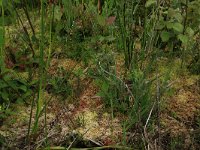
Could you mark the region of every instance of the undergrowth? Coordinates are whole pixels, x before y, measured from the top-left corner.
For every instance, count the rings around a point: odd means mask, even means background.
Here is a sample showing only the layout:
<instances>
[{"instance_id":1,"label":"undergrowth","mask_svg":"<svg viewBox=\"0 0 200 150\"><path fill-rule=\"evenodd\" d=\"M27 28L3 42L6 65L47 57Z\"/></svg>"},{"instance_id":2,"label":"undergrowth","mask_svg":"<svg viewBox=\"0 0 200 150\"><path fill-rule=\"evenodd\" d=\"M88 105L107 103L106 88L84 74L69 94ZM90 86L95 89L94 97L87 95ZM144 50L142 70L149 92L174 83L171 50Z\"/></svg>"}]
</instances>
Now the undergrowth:
<instances>
[{"instance_id":1,"label":"undergrowth","mask_svg":"<svg viewBox=\"0 0 200 150\"><path fill-rule=\"evenodd\" d=\"M96 94L93 98L100 98L103 107L101 111L109 112L111 121L119 118L122 130L121 134L115 136L117 143L109 139L104 139L104 144L94 141L98 139L90 139L90 147L100 146L95 149L196 149L199 145L199 104L198 100L200 63L199 50L199 13L200 0L170 1L165 2L160 0L134 1L128 0L124 1L104 0L73 0L66 1L62 0L48 0L34 1L20 0L16 1L2 0L0 4L0 98L0 127L10 117L15 110L15 105L21 103L30 109L29 120L27 124L27 130L21 142L13 145L22 149L51 148L49 130L55 126L59 131L63 128L55 125L64 115L57 113L54 120L50 124L48 116L51 110L52 99L57 98L60 106L55 111L60 112L65 107L64 112L67 108L75 116L71 117L68 113L67 118L71 124L70 129L74 131L73 127L84 126L84 116L81 120L75 117L77 112L87 104L81 97L94 81ZM176 107L170 100L174 98L176 103L181 90L185 91L188 103L192 103L190 107L194 108L194 114L189 122L190 126L179 116L181 110ZM60 138L59 149L80 147L80 143L85 140L83 135L72 134L67 141ZM8 140L0 131L0 147L11 148L5 144ZM167 126L173 122L175 127L180 128L180 134L176 134ZM72 144L60 144L64 141ZM185 104L179 103L180 109ZM112 134L116 128L111 127ZM45 97L46 93L52 97ZM183 108L185 114L188 112ZM43 140L38 140L41 136ZM71 106L72 111L67 105Z\"/></svg>"}]
</instances>

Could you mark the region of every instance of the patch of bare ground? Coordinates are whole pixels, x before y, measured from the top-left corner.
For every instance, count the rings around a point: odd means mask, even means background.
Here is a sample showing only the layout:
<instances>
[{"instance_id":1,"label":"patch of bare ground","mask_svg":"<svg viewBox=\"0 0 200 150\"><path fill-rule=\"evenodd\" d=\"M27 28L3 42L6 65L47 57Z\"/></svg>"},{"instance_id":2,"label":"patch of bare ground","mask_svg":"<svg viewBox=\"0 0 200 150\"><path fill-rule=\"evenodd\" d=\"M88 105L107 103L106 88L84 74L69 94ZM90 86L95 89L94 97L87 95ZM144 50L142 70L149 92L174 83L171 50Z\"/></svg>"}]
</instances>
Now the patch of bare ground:
<instances>
[{"instance_id":1,"label":"patch of bare ground","mask_svg":"<svg viewBox=\"0 0 200 150\"><path fill-rule=\"evenodd\" d=\"M164 108L161 114L162 135L162 139L163 145L169 145L169 142L179 142L183 149L195 149L200 146L198 141L196 141L199 136L198 135L200 134L198 120L200 117L200 92L199 79L195 80L190 79L186 77L182 77L177 84L178 84L178 86L174 85L176 87L176 91L175 95L172 96L167 98L164 102L165 107Z\"/></svg>"},{"instance_id":2,"label":"patch of bare ground","mask_svg":"<svg viewBox=\"0 0 200 150\"><path fill-rule=\"evenodd\" d=\"M67 71L73 71L73 69L81 68L81 64L71 59L66 59L62 58L64 59L59 59L53 58L51 61L50 66L48 72L48 73L52 75L56 75L58 70L58 69L62 67L63 68Z\"/></svg>"},{"instance_id":3,"label":"patch of bare ground","mask_svg":"<svg viewBox=\"0 0 200 150\"><path fill-rule=\"evenodd\" d=\"M76 118L77 118L81 121L82 125L82 126L77 129L78 132L82 134L84 138L89 139L96 140L104 145L108 145L115 144L118 142L118 136L122 134L122 131L121 126L118 119L117 118L113 119L111 119L111 114L106 113L102 112L104 111L103 104L100 97L96 96L98 89L92 84L88 86L88 87L83 93L80 97L79 106L77 110L76 111Z\"/></svg>"}]
</instances>

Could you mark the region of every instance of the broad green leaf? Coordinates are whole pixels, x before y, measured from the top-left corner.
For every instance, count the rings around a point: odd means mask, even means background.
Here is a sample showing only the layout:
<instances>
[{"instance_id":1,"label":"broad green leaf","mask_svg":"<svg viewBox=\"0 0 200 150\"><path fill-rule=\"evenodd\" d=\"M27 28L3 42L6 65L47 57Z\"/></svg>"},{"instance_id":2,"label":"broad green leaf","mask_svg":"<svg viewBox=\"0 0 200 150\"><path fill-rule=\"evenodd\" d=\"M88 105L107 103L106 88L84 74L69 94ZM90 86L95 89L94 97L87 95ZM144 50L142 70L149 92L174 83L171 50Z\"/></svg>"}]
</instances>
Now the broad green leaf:
<instances>
[{"instance_id":1,"label":"broad green leaf","mask_svg":"<svg viewBox=\"0 0 200 150\"><path fill-rule=\"evenodd\" d=\"M116 38L112 36L107 36L107 41L111 42L115 40Z\"/></svg>"},{"instance_id":2,"label":"broad green leaf","mask_svg":"<svg viewBox=\"0 0 200 150\"><path fill-rule=\"evenodd\" d=\"M1 97L6 101L10 100L9 99L9 96L7 92L1 92Z\"/></svg>"},{"instance_id":3,"label":"broad green leaf","mask_svg":"<svg viewBox=\"0 0 200 150\"><path fill-rule=\"evenodd\" d=\"M166 22L166 25L168 29L172 29L173 27L173 23L171 22Z\"/></svg>"},{"instance_id":4,"label":"broad green leaf","mask_svg":"<svg viewBox=\"0 0 200 150\"><path fill-rule=\"evenodd\" d=\"M169 41L170 35L170 33L166 31L162 31L160 36L161 36L162 41L165 42Z\"/></svg>"},{"instance_id":5,"label":"broad green leaf","mask_svg":"<svg viewBox=\"0 0 200 150\"><path fill-rule=\"evenodd\" d=\"M175 15L174 13L174 17L178 22L182 22L183 21L183 17L180 13L176 13Z\"/></svg>"},{"instance_id":6,"label":"broad green leaf","mask_svg":"<svg viewBox=\"0 0 200 150\"><path fill-rule=\"evenodd\" d=\"M149 7L155 4L156 4L156 0L148 0L145 5L145 7Z\"/></svg>"},{"instance_id":7,"label":"broad green leaf","mask_svg":"<svg viewBox=\"0 0 200 150\"><path fill-rule=\"evenodd\" d=\"M103 16L99 15L97 17L98 24L101 26L105 26L106 24L105 18Z\"/></svg>"},{"instance_id":8,"label":"broad green leaf","mask_svg":"<svg viewBox=\"0 0 200 150\"><path fill-rule=\"evenodd\" d=\"M178 22L182 22L183 18L183 16L181 14L179 10L170 8L168 10L168 17L169 17L173 19L173 18L177 20Z\"/></svg>"},{"instance_id":9,"label":"broad green leaf","mask_svg":"<svg viewBox=\"0 0 200 150\"><path fill-rule=\"evenodd\" d=\"M172 18L176 13L176 12L173 8L169 8L168 11L168 17Z\"/></svg>"},{"instance_id":10,"label":"broad green leaf","mask_svg":"<svg viewBox=\"0 0 200 150\"><path fill-rule=\"evenodd\" d=\"M101 36L100 35L99 41L102 42L105 40L105 37Z\"/></svg>"},{"instance_id":11,"label":"broad green leaf","mask_svg":"<svg viewBox=\"0 0 200 150\"><path fill-rule=\"evenodd\" d=\"M183 32L184 27L183 26L181 23L175 22L177 23L173 23L173 29L178 32L180 33Z\"/></svg>"},{"instance_id":12,"label":"broad green leaf","mask_svg":"<svg viewBox=\"0 0 200 150\"><path fill-rule=\"evenodd\" d=\"M179 38L180 40L183 44L187 44L189 40L188 36L181 34L179 34L178 36L178 40Z\"/></svg>"},{"instance_id":13,"label":"broad green leaf","mask_svg":"<svg viewBox=\"0 0 200 150\"><path fill-rule=\"evenodd\" d=\"M186 32L191 38L194 34L194 32L192 28L188 27L186 28Z\"/></svg>"},{"instance_id":14,"label":"broad green leaf","mask_svg":"<svg viewBox=\"0 0 200 150\"><path fill-rule=\"evenodd\" d=\"M16 90L18 89L17 84L18 83L14 82L11 80L12 81L7 81L10 87L11 87Z\"/></svg>"},{"instance_id":15,"label":"broad green leaf","mask_svg":"<svg viewBox=\"0 0 200 150\"><path fill-rule=\"evenodd\" d=\"M54 12L54 16L57 21L60 21L62 16L62 13L59 6L55 6Z\"/></svg>"}]
</instances>

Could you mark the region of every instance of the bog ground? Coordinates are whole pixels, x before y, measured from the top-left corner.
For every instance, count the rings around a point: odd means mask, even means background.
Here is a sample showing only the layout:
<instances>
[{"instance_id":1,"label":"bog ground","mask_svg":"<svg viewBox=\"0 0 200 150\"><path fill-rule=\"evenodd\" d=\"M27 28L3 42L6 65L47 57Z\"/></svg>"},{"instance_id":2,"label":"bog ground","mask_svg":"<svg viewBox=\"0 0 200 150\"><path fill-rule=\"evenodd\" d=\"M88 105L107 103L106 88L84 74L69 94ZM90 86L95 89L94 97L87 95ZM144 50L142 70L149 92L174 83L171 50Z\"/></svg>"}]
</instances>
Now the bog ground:
<instances>
[{"instance_id":1,"label":"bog ground","mask_svg":"<svg viewBox=\"0 0 200 150\"><path fill-rule=\"evenodd\" d=\"M39 149L62 150L66 149L77 150L174 150L178 149L189 150L198 150L200 146L200 78L199 74L200 68L200 0L185 0L177 1L147 0L143 1L121 0L116 1L112 0L22 0L15 1L9 0L0 0L0 7L0 131L0 149L4 150Z\"/></svg>"}]
</instances>

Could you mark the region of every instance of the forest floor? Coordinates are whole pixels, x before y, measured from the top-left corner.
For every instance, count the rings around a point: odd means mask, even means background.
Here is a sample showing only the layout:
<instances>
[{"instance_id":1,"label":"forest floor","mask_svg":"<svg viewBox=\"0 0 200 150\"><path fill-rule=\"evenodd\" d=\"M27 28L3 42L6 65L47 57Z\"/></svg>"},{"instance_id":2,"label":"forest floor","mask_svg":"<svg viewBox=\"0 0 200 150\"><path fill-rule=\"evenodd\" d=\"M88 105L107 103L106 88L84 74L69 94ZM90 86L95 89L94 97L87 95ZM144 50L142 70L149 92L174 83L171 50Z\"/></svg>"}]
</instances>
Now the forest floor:
<instances>
[{"instance_id":1,"label":"forest floor","mask_svg":"<svg viewBox=\"0 0 200 150\"><path fill-rule=\"evenodd\" d=\"M0 128L0 134L4 136L6 145L3 146L17 149L34 148L40 147L45 141L44 137L45 133L48 138L48 142L51 146L62 145L70 145L73 140L73 146L78 147L88 147L97 146L114 145L122 142L123 133L122 124L125 116L118 114L113 119L110 110L104 107L103 101L99 95L98 97L98 88L93 80L85 76L80 80L83 88L76 98L68 102L64 100L61 101L59 96L56 96L46 92L44 98L48 101L47 114L47 132L44 127L44 115L40 119L39 133L33 137L29 137L35 139L34 143L31 139L27 144L24 140L28 133L28 128L31 109L31 106L27 107L22 104L16 104L14 113L4 121L4 123ZM190 76L186 74L174 78L170 85L172 94L165 95L162 101L160 118L161 126L161 138L162 144L169 142L170 137L185 137L180 140L184 140L185 144L185 149L193 147L197 147L197 145L193 145L194 135L199 133L198 124L200 120L198 120L200 113L200 81L198 76ZM76 66L75 69L82 67L81 64L76 65L75 60L65 59L52 59L48 74L56 74L56 68L62 67L67 70L71 70L71 66ZM35 110L34 108L31 121L34 122ZM118 67L119 69L122 63L118 62ZM87 68L83 69L87 72ZM197 139L198 135L196 135Z\"/></svg>"},{"instance_id":2,"label":"forest floor","mask_svg":"<svg viewBox=\"0 0 200 150\"><path fill-rule=\"evenodd\" d=\"M113 118L111 108L107 108L105 105L104 100L99 94L99 88L95 79L88 75L91 70L95 73L95 68L89 64L87 67L81 62L74 59L63 57L65 58L52 58L50 65L47 71L48 76L58 76L62 67L67 72L74 72L78 73L81 69L83 71L80 77L80 81L73 77L69 76L69 80L67 79L75 89L70 97L65 97L55 94L51 91L51 87L46 89L43 96L43 100L47 102L46 119L43 113L39 120L39 126L37 134L32 135L27 138L29 125L31 124L30 130L35 122L36 108L31 109L31 102L33 98L28 101L29 105L25 105L24 103L18 103L12 104L12 110L0 126L0 144L2 140L4 142L2 149L38 149L47 145L51 147L57 146L82 148L85 147L93 147L113 145L120 145L124 143L124 139L131 142L135 138L137 139L137 132L127 132L125 136L123 126L128 117L118 112L114 112L114 116ZM200 124L200 76L191 74L185 69L180 69L181 63L179 59L171 60L165 59L163 58L158 65L158 69L161 74L165 74L169 78L167 86L168 91L162 96L160 103L160 112L159 117L160 125L160 129L155 128L154 130L160 131L160 138L161 146L164 150L170 148L164 146L174 142L174 149L178 148L177 143L184 144L184 149L197 149L200 145L199 139L200 132L199 128ZM116 74L119 78L125 73L124 58L120 55L116 54L115 61ZM55 47L55 54L60 48L62 52L62 44L56 41L53 50ZM105 47L112 51L112 44L105 44L102 42L99 47ZM19 77L27 78L29 72L18 72ZM10 27L13 31L9 31L20 35L21 31L14 27ZM35 20L36 32L39 32L39 20ZM156 134L154 138L149 136L152 141L150 141L152 144L154 139L158 139ZM160 80L165 80L164 77L160 76ZM136 45L139 50L141 45ZM15 43L17 48L21 46ZM93 49L96 56L96 49ZM13 41L8 41L7 45ZM97 43L92 43L98 47ZM38 68L34 68L38 73ZM37 73L34 78L38 78ZM155 77L155 73L151 76ZM35 102L38 98L34 98Z\"/></svg>"}]
</instances>

